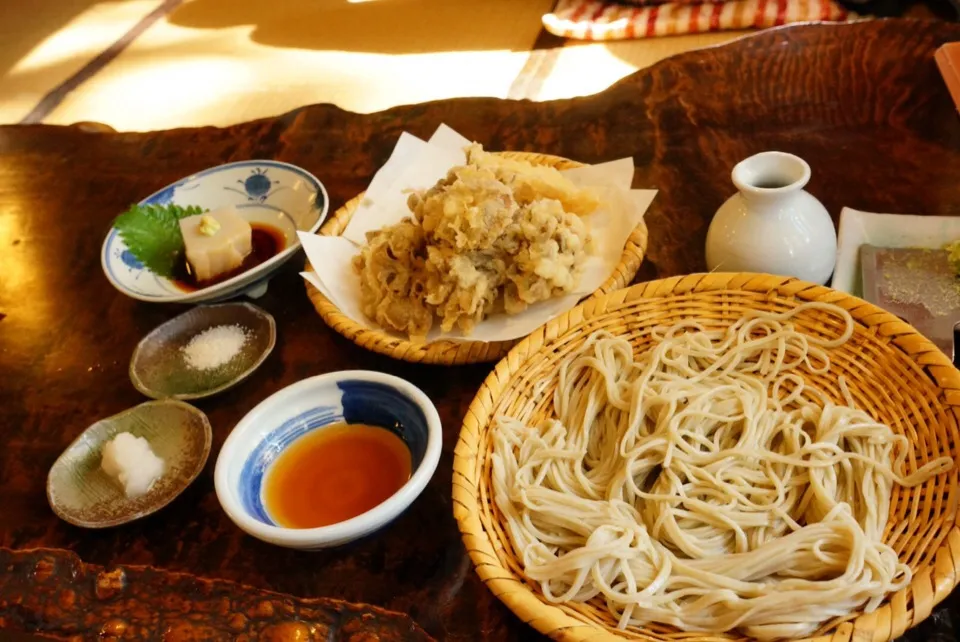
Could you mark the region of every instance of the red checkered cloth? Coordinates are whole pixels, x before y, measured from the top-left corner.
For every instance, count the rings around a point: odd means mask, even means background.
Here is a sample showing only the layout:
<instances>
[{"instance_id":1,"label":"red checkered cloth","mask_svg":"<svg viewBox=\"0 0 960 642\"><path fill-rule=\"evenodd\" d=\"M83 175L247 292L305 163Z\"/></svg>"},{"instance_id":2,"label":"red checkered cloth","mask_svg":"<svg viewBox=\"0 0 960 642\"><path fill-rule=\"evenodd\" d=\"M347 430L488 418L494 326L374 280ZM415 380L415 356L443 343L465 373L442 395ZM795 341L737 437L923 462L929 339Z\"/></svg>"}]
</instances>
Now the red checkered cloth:
<instances>
[{"instance_id":1,"label":"red checkered cloth","mask_svg":"<svg viewBox=\"0 0 960 642\"><path fill-rule=\"evenodd\" d=\"M639 0L633 5L593 0L560 0L553 12L543 16L544 27L551 33L562 37L585 40L616 40L755 28L771 27L797 22L822 21L850 21L862 18L830 0L734 0L727 2L691 2L683 0L664 4L652 4L658 0ZM640 2L648 2L650 6L641 6Z\"/></svg>"}]
</instances>

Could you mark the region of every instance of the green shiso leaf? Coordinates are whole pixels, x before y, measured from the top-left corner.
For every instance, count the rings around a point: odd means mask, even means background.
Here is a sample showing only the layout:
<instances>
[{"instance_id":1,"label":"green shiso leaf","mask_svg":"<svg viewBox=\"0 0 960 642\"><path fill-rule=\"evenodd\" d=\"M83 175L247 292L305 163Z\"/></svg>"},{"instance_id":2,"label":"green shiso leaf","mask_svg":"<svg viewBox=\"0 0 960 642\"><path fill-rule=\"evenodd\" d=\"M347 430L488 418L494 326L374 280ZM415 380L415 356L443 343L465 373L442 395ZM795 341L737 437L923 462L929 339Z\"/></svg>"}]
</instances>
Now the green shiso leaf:
<instances>
[{"instance_id":1,"label":"green shiso leaf","mask_svg":"<svg viewBox=\"0 0 960 642\"><path fill-rule=\"evenodd\" d=\"M180 219L202 213L206 211L197 206L182 207L174 204L164 205L134 205L115 219L114 225L130 252L151 271L163 277L172 277L177 263L183 260L184 244L179 225Z\"/></svg>"}]
</instances>

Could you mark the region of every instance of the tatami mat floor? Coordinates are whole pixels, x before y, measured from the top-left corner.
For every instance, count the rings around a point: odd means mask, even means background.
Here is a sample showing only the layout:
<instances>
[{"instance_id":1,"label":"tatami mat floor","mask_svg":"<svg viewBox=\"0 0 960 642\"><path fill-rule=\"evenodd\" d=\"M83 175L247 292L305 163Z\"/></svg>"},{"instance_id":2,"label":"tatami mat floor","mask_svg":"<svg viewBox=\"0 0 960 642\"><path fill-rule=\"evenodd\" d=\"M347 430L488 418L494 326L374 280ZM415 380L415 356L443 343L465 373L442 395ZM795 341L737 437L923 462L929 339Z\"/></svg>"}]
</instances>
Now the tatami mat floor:
<instances>
[{"instance_id":1,"label":"tatami mat floor","mask_svg":"<svg viewBox=\"0 0 960 642\"><path fill-rule=\"evenodd\" d=\"M101 122L120 130L147 130L186 126L225 125L284 112L309 103L330 102L353 111L370 112L397 105L458 96L486 96L544 100L596 93L637 69L679 52L725 42L741 34L723 33L604 44L563 43L542 36L540 16L551 8L554 0L279 0L273 3L254 0L39 0L28 5L18 2L0 2L0 123L37 122L68 124L83 121Z\"/></svg>"}]
</instances>

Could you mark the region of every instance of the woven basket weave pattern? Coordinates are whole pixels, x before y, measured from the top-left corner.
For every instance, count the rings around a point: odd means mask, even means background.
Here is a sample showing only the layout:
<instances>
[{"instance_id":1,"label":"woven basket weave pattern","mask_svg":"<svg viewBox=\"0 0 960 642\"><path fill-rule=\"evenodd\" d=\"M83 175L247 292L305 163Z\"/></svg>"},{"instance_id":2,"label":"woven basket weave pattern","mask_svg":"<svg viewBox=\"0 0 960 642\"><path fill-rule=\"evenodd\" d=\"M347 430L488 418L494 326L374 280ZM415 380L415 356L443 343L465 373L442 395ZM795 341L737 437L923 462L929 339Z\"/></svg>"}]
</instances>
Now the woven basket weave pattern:
<instances>
[{"instance_id":1,"label":"woven basket weave pattern","mask_svg":"<svg viewBox=\"0 0 960 642\"><path fill-rule=\"evenodd\" d=\"M503 357L517 341L491 342L469 341L460 342L438 341L426 344L417 344L383 331L362 326L345 315L315 288L307 282L308 296L319 314L330 327L363 348L405 361L452 365L495 361ZM629 237L618 265L594 296L626 287L636 275L643 260L647 244L647 228L642 222ZM341 235L365 196L361 193L335 212L322 226L319 233L332 236ZM550 155L518 152L499 152L504 156L563 170L583 166L579 163ZM305 269L311 270L309 263Z\"/></svg>"},{"instance_id":2,"label":"woven basket weave pattern","mask_svg":"<svg viewBox=\"0 0 960 642\"><path fill-rule=\"evenodd\" d=\"M854 297L797 280L764 275L714 274L673 278L639 285L592 299L536 331L511 350L484 383L466 415L455 453L453 495L455 516L478 574L491 590L526 623L559 640L631 639L705 641L739 639L735 636L682 633L660 624L620 631L600 599L584 604L556 606L543 601L538 590L522 579L520 560L504 530L504 520L492 501L491 460L493 418L506 413L534 423L550 412L550 397L556 383L535 397L535 385L550 378L565 356L578 349L593 331L602 329L628 339L638 353L650 346L649 329L693 317L714 328L728 325L749 310L784 312L807 300L834 303L850 311L856 322L855 334L845 345L829 350L832 365L827 376L802 374L838 401L842 401L837 379L842 373L857 405L910 440L915 457L907 462L907 472L945 453L957 459L960 374L934 345L896 317ZM881 642L894 639L923 619L957 586L960 557L960 531L957 527L957 468L912 489L894 486L885 540L914 571L912 585L890 597L876 612L846 622L829 624L818 640L834 642L867 640ZM838 318L820 310L807 310L794 317L794 324L805 333L833 338L843 329Z\"/></svg>"}]
</instances>

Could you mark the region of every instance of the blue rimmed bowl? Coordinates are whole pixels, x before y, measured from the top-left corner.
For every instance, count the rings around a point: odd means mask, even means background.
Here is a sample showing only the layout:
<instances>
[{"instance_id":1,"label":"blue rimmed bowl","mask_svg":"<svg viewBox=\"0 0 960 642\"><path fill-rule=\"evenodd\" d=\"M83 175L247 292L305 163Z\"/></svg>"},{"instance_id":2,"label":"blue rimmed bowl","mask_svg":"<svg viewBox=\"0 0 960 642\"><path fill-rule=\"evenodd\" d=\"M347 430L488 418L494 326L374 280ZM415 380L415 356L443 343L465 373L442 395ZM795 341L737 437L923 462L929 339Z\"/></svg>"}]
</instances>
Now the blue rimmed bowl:
<instances>
[{"instance_id":1,"label":"blue rimmed bowl","mask_svg":"<svg viewBox=\"0 0 960 642\"><path fill-rule=\"evenodd\" d=\"M372 371L343 371L313 377L289 386L264 400L240 421L226 440L218 457L215 472L215 486L218 499L229 518L249 535L270 543L291 548L311 550L340 545L377 531L401 514L421 493L434 473L440 457L442 438L441 423L435 406L419 388L400 378ZM399 490L376 507L349 520L318 528L296 529L278 526L263 500L263 482L275 460L300 437L335 423L374 425L391 430L403 440L411 451L412 476Z\"/></svg>"},{"instance_id":2,"label":"blue rimmed bowl","mask_svg":"<svg viewBox=\"0 0 960 642\"><path fill-rule=\"evenodd\" d=\"M327 216L329 203L326 189L316 177L302 168L283 162L268 160L252 160L231 163L211 168L181 179L140 201L139 205L165 205L196 206L211 210L228 206L235 206L242 217L252 223L266 224L280 232L284 243L283 249L270 259L244 272L222 282L192 291L185 290L174 281L152 272L134 257L115 228L108 233L101 250L101 266L110 283L119 291L137 300L162 303L215 302L243 295L256 298L266 292L269 277L301 249L297 231L315 232Z\"/></svg>"}]
</instances>

